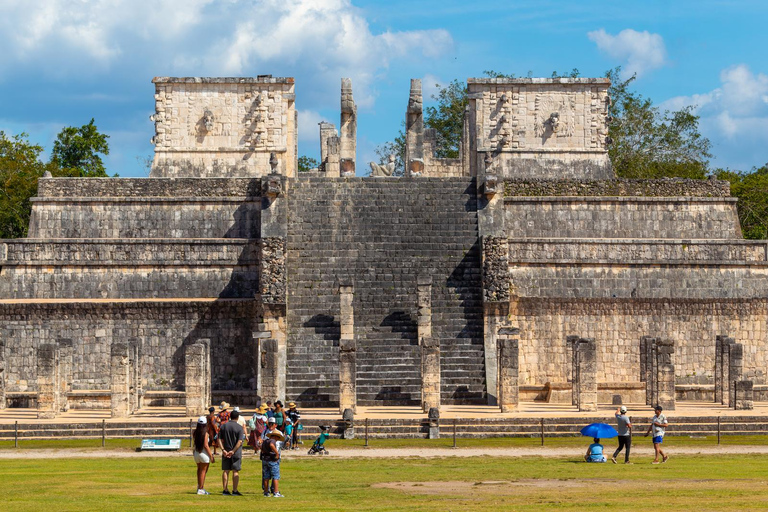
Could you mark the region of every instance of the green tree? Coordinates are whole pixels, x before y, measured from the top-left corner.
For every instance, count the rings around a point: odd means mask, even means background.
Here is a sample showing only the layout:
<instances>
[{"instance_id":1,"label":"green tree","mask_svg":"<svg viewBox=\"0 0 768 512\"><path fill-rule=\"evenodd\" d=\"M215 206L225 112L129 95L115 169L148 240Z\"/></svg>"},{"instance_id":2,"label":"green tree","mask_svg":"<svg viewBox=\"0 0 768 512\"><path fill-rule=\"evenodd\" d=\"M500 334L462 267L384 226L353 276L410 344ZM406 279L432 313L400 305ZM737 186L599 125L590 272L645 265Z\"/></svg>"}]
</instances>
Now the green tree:
<instances>
[{"instance_id":1,"label":"green tree","mask_svg":"<svg viewBox=\"0 0 768 512\"><path fill-rule=\"evenodd\" d=\"M404 165L405 153L405 132L401 129L393 141L387 142L376 147L374 151L379 159L379 164L384 164L388 163L389 155L395 155L395 169L392 176L403 176L405 167Z\"/></svg>"},{"instance_id":2,"label":"green tree","mask_svg":"<svg viewBox=\"0 0 768 512\"><path fill-rule=\"evenodd\" d=\"M425 122L425 128L436 130L435 156L439 158L457 158L459 154L463 129L464 112L468 104L467 88L465 83L455 79L444 87L438 87L438 93L431 98L436 102L436 105L427 107L424 112Z\"/></svg>"},{"instance_id":3,"label":"green tree","mask_svg":"<svg viewBox=\"0 0 768 512\"><path fill-rule=\"evenodd\" d=\"M16 238L26 236L31 212L31 204L30 199L36 192L38 179L47 171L58 174L58 170L54 164L44 163L40 157L43 151L43 147L29 142L27 134L23 133L9 137L4 132L0 131L0 238Z\"/></svg>"},{"instance_id":4,"label":"green tree","mask_svg":"<svg viewBox=\"0 0 768 512\"><path fill-rule=\"evenodd\" d=\"M609 155L617 176L621 178L651 178L676 177L702 179L707 176L711 144L709 140L700 134L698 128L699 116L695 115L693 106L685 107L677 111L662 111L653 105L652 101L629 89L635 79L634 75L625 81L620 79L620 68L616 67L605 74L612 82L609 92L612 102L608 112L612 120L609 126L609 133L612 143L609 147Z\"/></svg>"},{"instance_id":5,"label":"green tree","mask_svg":"<svg viewBox=\"0 0 768 512\"><path fill-rule=\"evenodd\" d=\"M54 143L51 157L51 161L60 168L78 170L74 174L81 177L107 177L106 170L100 155L109 155L109 148L107 140L109 136L99 132L92 118L89 123L79 128L69 127L62 129Z\"/></svg>"},{"instance_id":6,"label":"green tree","mask_svg":"<svg viewBox=\"0 0 768 512\"><path fill-rule=\"evenodd\" d=\"M317 159L306 156L300 156L298 159L298 172L307 172L319 166L319 163Z\"/></svg>"},{"instance_id":7,"label":"green tree","mask_svg":"<svg viewBox=\"0 0 768 512\"><path fill-rule=\"evenodd\" d=\"M754 168L749 173L719 169L714 174L719 179L729 181L731 185L731 194L739 199L738 204L738 213L744 239L768 239L768 163L759 168Z\"/></svg>"}]
</instances>

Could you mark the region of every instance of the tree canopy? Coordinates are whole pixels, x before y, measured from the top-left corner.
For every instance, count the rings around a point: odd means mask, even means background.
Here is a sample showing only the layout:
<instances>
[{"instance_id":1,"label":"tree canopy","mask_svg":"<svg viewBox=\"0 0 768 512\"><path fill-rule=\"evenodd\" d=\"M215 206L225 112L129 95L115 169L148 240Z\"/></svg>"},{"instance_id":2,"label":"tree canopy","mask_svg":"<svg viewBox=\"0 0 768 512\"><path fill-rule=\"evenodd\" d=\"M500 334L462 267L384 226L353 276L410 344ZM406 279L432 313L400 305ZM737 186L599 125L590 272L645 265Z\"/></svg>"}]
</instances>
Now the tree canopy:
<instances>
[{"instance_id":1,"label":"tree canopy","mask_svg":"<svg viewBox=\"0 0 768 512\"><path fill-rule=\"evenodd\" d=\"M50 160L60 168L77 170L80 177L107 177L106 170L100 155L109 155L108 135L100 133L92 118L89 123L78 128L74 127L65 127L58 135L54 143Z\"/></svg>"},{"instance_id":2,"label":"tree canopy","mask_svg":"<svg viewBox=\"0 0 768 512\"><path fill-rule=\"evenodd\" d=\"M739 199L738 204L738 213L744 239L768 239L768 163L759 168L753 168L751 172L743 172L718 169L714 175L719 179L730 181L731 186L731 194Z\"/></svg>"},{"instance_id":3,"label":"tree canopy","mask_svg":"<svg viewBox=\"0 0 768 512\"><path fill-rule=\"evenodd\" d=\"M9 136L0 130L0 238L11 238L26 237L31 213L30 198L36 194L38 181L47 170L53 177L106 177L107 175L99 154L108 154L107 135L99 133L92 118L90 123L79 128L66 127L57 135L50 161L46 162L42 158L44 150L42 146L30 142L26 133Z\"/></svg>"}]
</instances>

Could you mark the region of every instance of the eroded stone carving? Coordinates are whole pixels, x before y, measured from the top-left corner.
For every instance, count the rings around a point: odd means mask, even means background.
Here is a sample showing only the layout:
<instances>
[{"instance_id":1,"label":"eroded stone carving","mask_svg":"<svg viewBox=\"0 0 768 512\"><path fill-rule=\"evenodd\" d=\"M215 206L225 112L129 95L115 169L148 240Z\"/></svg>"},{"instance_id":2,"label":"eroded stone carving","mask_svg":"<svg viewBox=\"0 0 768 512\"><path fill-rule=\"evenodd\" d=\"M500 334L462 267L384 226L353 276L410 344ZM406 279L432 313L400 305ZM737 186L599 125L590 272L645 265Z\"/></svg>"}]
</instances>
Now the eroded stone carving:
<instances>
[{"instance_id":1,"label":"eroded stone carving","mask_svg":"<svg viewBox=\"0 0 768 512\"><path fill-rule=\"evenodd\" d=\"M212 112L207 108L204 112L202 119L202 127L206 133L213 131L214 127L214 116Z\"/></svg>"},{"instance_id":2,"label":"eroded stone carving","mask_svg":"<svg viewBox=\"0 0 768 512\"><path fill-rule=\"evenodd\" d=\"M370 162L371 172L371 177L388 177L393 175L395 168L395 155L389 155L387 164L378 164L374 162Z\"/></svg>"},{"instance_id":3,"label":"eroded stone carving","mask_svg":"<svg viewBox=\"0 0 768 512\"><path fill-rule=\"evenodd\" d=\"M537 137L545 137L548 133L560 137L569 137L574 134L575 124L575 99L569 95L557 97L537 95L535 105L536 111L534 123L534 132Z\"/></svg>"}]
</instances>

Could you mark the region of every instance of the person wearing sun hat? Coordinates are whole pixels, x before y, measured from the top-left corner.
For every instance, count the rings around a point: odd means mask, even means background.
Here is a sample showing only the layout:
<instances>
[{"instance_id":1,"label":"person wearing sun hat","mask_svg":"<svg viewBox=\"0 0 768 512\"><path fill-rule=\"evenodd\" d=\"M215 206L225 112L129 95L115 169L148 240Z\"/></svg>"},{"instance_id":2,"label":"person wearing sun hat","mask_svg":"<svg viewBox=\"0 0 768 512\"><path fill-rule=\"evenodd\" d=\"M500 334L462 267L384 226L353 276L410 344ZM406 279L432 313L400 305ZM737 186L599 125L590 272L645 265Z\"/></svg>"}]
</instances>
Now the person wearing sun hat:
<instances>
[{"instance_id":1,"label":"person wearing sun hat","mask_svg":"<svg viewBox=\"0 0 768 512\"><path fill-rule=\"evenodd\" d=\"M268 429L264 436L266 437L261 446L260 458L262 462L262 487L264 497L269 497L271 491L273 497L280 498L284 496L279 492L280 468L280 444L285 438L284 434L278 429L274 418L268 418Z\"/></svg>"},{"instance_id":2,"label":"person wearing sun hat","mask_svg":"<svg viewBox=\"0 0 768 512\"><path fill-rule=\"evenodd\" d=\"M289 408L286 413L288 418L291 420L292 424L291 445L291 449L296 450L299 448L299 439L300 423L301 415L297 408L295 402L289 402L288 405Z\"/></svg>"},{"instance_id":3,"label":"person wearing sun hat","mask_svg":"<svg viewBox=\"0 0 768 512\"><path fill-rule=\"evenodd\" d=\"M231 405L225 401L221 401L219 408L220 412L219 411L218 418L219 428L220 428L229 421L230 417L230 413L228 409Z\"/></svg>"},{"instance_id":4,"label":"person wearing sun hat","mask_svg":"<svg viewBox=\"0 0 768 512\"><path fill-rule=\"evenodd\" d=\"M255 412L251 420L253 427L249 435L249 445L253 447L256 453L259 451L267 425L267 418L266 414L267 408L265 404L262 404Z\"/></svg>"}]
</instances>

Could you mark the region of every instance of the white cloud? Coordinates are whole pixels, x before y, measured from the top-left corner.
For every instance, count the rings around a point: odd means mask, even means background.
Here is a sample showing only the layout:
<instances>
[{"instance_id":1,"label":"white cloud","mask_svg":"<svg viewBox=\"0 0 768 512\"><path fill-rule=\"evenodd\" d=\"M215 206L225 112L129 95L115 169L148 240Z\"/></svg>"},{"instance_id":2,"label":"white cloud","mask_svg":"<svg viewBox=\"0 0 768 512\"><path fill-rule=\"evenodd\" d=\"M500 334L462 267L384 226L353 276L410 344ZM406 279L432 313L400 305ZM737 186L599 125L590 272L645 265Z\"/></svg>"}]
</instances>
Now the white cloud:
<instances>
[{"instance_id":1,"label":"white cloud","mask_svg":"<svg viewBox=\"0 0 768 512\"><path fill-rule=\"evenodd\" d=\"M319 147L319 128L318 124L322 121L334 122L323 118L319 113L311 110L298 110L298 134L299 142L308 144L311 148L314 145ZM334 124L339 124L336 120Z\"/></svg>"},{"instance_id":2,"label":"white cloud","mask_svg":"<svg viewBox=\"0 0 768 512\"><path fill-rule=\"evenodd\" d=\"M768 161L768 117L768 76L762 73L755 73L746 65L740 64L722 70L720 74L721 86L711 91L687 96L674 97L660 104L662 109L676 110L686 106L693 106L695 111L700 117L700 129L717 147L719 156L745 171L755 165L761 165Z\"/></svg>"},{"instance_id":3,"label":"white cloud","mask_svg":"<svg viewBox=\"0 0 768 512\"><path fill-rule=\"evenodd\" d=\"M376 96L374 81L394 60L435 59L453 47L451 35L443 29L373 33L362 11L354 7L349 0L137 0L37 0L33 9L26 0L2 0L0 6L0 76L10 74L15 67L27 65L53 76L91 76L95 73L133 68L134 74L211 76L272 74L297 77L297 87L311 81L304 91L311 102L326 101L339 94L339 78L353 78L356 102L363 108L372 106Z\"/></svg>"},{"instance_id":4,"label":"white cloud","mask_svg":"<svg viewBox=\"0 0 768 512\"><path fill-rule=\"evenodd\" d=\"M667 60L667 53L662 36L646 31L639 32L632 29L626 29L615 35L609 34L603 29L587 33L590 40L596 43L599 50L615 60L620 62L622 66L622 78L628 78L635 73L639 76L665 65Z\"/></svg>"},{"instance_id":5,"label":"white cloud","mask_svg":"<svg viewBox=\"0 0 768 512\"><path fill-rule=\"evenodd\" d=\"M434 75L430 74L425 74L422 80L422 92L424 101L430 101L432 96L437 94L440 88L446 86L445 82L438 77Z\"/></svg>"}]
</instances>

